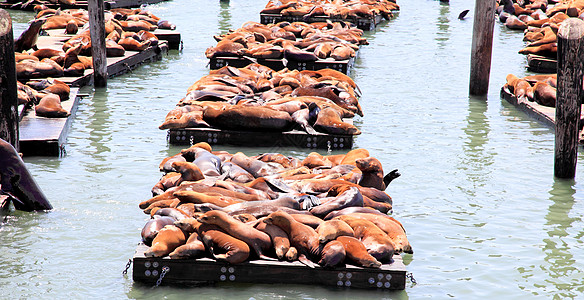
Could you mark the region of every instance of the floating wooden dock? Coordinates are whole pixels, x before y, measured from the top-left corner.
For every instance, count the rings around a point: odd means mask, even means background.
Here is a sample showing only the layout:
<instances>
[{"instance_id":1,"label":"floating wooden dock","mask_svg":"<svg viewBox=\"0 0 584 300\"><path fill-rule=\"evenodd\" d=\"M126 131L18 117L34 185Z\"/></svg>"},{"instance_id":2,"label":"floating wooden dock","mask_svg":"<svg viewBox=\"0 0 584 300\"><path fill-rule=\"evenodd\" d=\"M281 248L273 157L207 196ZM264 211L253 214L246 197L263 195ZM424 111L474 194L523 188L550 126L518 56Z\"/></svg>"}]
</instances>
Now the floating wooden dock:
<instances>
[{"instance_id":1,"label":"floating wooden dock","mask_svg":"<svg viewBox=\"0 0 584 300\"><path fill-rule=\"evenodd\" d=\"M557 60L555 59L542 56L534 55L531 54L527 56L527 69L530 71L540 73L557 73Z\"/></svg>"},{"instance_id":2,"label":"floating wooden dock","mask_svg":"<svg viewBox=\"0 0 584 300\"><path fill-rule=\"evenodd\" d=\"M347 22L351 23L361 30L370 31L375 30L376 27L383 19L381 15L376 15L370 18L349 18L345 19L337 18L331 18L324 16L317 16L304 19L303 16L282 15L278 14L260 14L260 23L265 24L278 23L283 21L294 22L304 22L308 23L325 22L329 20L332 22Z\"/></svg>"},{"instance_id":3,"label":"floating wooden dock","mask_svg":"<svg viewBox=\"0 0 584 300\"><path fill-rule=\"evenodd\" d=\"M167 1L169 0L112 0L108 1L104 1L104 9L125 8L137 8L142 5L151 4L155 4ZM44 4L49 8L56 9L60 8L63 9L88 9L88 1L76 1L75 5L69 5L57 3L48 3ZM29 5L24 9L16 7L17 8L12 8L10 7L21 1L6 1L0 3L0 8L6 9L18 9L28 11L33 11L34 5Z\"/></svg>"},{"instance_id":4,"label":"floating wooden dock","mask_svg":"<svg viewBox=\"0 0 584 300\"><path fill-rule=\"evenodd\" d=\"M355 58L351 58L347 60L337 61L331 58L323 59L316 61L310 62L286 61L282 59L259 59L244 57L216 57L210 59L209 65L212 70L221 68L228 65L233 67L242 68L253 63L257 63L268 67L276 71L278 71L287 68L291 70L312 70L314 71L329 68L343 73L348 74L353 67Z\"/></svg>"},{"instance_id":5,"label":"floating wooden dock","mask_svg":"<svg viewBox=\"0 0 584 300\"><path fill-rule=\"evenodd\" d=\"M501 89L500 96L507 101L515 106L522 111L533 117L539 121L551 127L555 127L555 108L541 105L535 102L529 101L527 100L517 99L507 88L503 87ZM580 132L579 139L580 143L584 143L584 136L583 132ZM584 118L584 104L581 111L581 118Z\"/></svg>"},{"instance_id":6,"label":"floating wooden dock","mask_svg":"<svg viewBox=\"0 0 584 300\"><path fill-rule=\"evenodd\" d=\"M61 102L62 107L71 114L65 118L49 118L36 116L34 108L23 110L20 116L21 120L19 124L20 143L20 147L19 151L26 156L58 156L64 154L64 147L71 122L75 116L79 102L82 98L90 96L85 94L79 94L78 88L71 88L70 99L65 101Z\"/></svg>"},{"instance_id":7,"label":"floating wooden dock","mask_svg":"<svg viewBox=\"0 0 584 300\"><path fill-rule=\"evenodd\" d=\"M168 131L168 143L175 145L190 145L199 142L206 142L212 145L254 146L259 147L286 147L290 146L294 147L303 148L335 150L340 149L351 149L353 145L353 135L336 135L323 133L319 133L312 135L303 131L295 130L284 132L254 131L244 131L226 130L211 128L187 128L185 129L172 129ZM343 121L349 122L347 119Z\"/></svg>"},{"instance_id":8,"label":"floating wooden dock","mask_svg":"<svg viewBox=\"0 0 584 300\"><path fill-rule=\"evenodd\" d=\"M215 283L250 283L273 284L301 284L364 289L403 290L405 286L406 268L400 255L394 255L394 262L389 265L384 265L379 269L367 269L349 265L344 268L326 269L320 267L310 268L298 262L288 262L257 260L234 265L206 258L202 259L196 259L145 258L144 252L149 248L141 243L137 248L133 260L133 281L151 285L155 285L164 269L164 276L160 283L164 285L191 285Z\"/></svg>"},{"instance_id":9,"label":"floating wooden dock","mask_svg":"<svg viewBox=\"0 0 584 300\"><path fill-rule=\"evenodd\" d=\"M76 88L71 88L70 100L61 102L63 107L72 114L66 118L52 118L38 117L34 112L34 108L25 111L21 113L20 129L20 152L27 156L59 156L63 153L69 126L75 115L79 99L87 95L79 95ZM107 58L108 66L107 65L108 77L114 77L129 72L145 62L161 60L162 54L168 52L168 47L166 42L160 42L158 46L149 48L141 52L131 51L127 51L123 57L114 57ZM80 87L86 85L91 84L93 70L85 70L84 76L74 77L58 77L57 79L66 83L72 87ZM69 37L59 37L41 36L37 42L38 48L48 48L61 49L63 42Z\"/></svg>"}]
</instances>

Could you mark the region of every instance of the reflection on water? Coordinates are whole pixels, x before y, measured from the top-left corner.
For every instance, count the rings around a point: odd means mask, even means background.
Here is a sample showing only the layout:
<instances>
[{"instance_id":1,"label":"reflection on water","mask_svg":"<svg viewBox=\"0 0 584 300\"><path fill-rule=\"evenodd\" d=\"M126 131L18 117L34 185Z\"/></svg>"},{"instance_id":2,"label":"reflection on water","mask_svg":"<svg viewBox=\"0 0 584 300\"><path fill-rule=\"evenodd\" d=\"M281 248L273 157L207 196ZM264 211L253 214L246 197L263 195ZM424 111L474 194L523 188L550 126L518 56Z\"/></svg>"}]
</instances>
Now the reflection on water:
<instances>
[{"instance_id":1,"label":"reflection on water","mask_svg":"<svg viewBox=\"0 0 584 300\"><path fill-rule=\"evenodd\" d=\"M218 18L218 27L221 34L224 34L228 32L228 30L233 28L234 26L231 22L230 1L228 0L220 0L219 3L220 8Z\"/></svg>"},{"instance_id":2,"label":"reflection on water","mask_svg":"<svg viewBox=\"0 0 584 300\"><path fill-rule=\"evenodd\" d=\"M438 44L438 49L442 49L447 46L447 43L450 37L450 22L449 17L450 11L450 7L449 3L440 2L439 14L436 23L437 26L436 37L435 39Z\"/></svg>"}]
</instances>

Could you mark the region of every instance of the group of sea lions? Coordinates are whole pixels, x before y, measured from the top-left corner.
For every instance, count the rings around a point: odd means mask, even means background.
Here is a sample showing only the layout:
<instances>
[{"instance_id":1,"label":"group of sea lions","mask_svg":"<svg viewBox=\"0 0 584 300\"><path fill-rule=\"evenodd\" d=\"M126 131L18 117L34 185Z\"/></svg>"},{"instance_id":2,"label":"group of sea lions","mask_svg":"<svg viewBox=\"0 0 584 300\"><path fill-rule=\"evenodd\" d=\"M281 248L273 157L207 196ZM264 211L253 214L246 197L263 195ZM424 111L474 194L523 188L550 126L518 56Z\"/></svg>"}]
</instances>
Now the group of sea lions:
<instances>
[{"instance_id":1,"label":"group of sea lions","mask_svg":"<svg viewBox=\"0 0 584 300\"><path fill-rule=\"evenodd\" d=\"M17 84L18 105L24 105L26 108L34 106L36 115L38 116L52 118L60 118L69 116L70 113L62 107L61 102L69 99L70 91L70 87L65 83L55 79L50 78L37 81L30 81L25 84L18 81Z\"/></svg>"},{"instance_id":2,"label":"group of sea lions","mask_svg":"<svg viewBox=\"0 0 584 300\"><path fill-rule=\"evenodd\" d=\"M91 55L91 38L88 26L89 18L87 10L80 9L60 10L45 8L38 6L36 16L28 28L15 41L15 48L17 75L19 79L71 76L82 76L86 69L91 69L93 65ZM170 29L174 29L174 25L160 19L147 10L137 9L113 9L104 13L105 18L106 44L106 57L113 57L124 56L126 51L141 51L158 44L158 38L151 31L161 27ZM55 47L39 49L36 44L40 30L56 30L63 29L65 34L74 35L65 42L60 49Z\"/></svg>"},{"instance_id":3,"label":"group of sea lions","mask_svg":"<svg viewBox=\"0 0 584 300\"><path fill-rule=\"evenodd\" d=\"M279 131L286 131L294 129L303 130L311 134L318 132L346 135L361 134L358 128L342 119L351 118L356 114L363 115L358 100L357 85L350 77L340 72L329 69L314 71L301 71L285 69L277 72L267 67L255 63L241 69L228 66L212 71L189 87L186 97L180 100L176 107L168 113L160 129L172 129L202 127L213 127L222 129Z\"/></svg>"},{"instance_id":4,"label":"group of sea lions","mask_svg":"<svg viewBox=\"0 0 584 300\"><path fill-rule=\"evenodd\" d=\"M391 210L391 197L384 191L389 183L400 175L396 169L384 176L382 165L364 149L354 149L345 154L323 156L314 152L302 160L276 153L267 153L250 157L240 152L233 154L223 151L213 151L208 143L198 143L160 162L160 170L166 173L152 189L154 197L140 203L139 207L151 217L142 230L142 240L149 248L145 255L149 257L169 256L174 259L207 257L235 264L254 259L299 261L309 266L337 267L347 263L363 267L377 268L386 263L391 263L394 253L413 253L402 224L386 214Z\"/></svg>"},{"instance_id":5,"label":"group of sea lions","mask_svg":"<svg viewBox=\"0 0 584 300\"><path fill-rule=\"evenodd\" d=\"M355 57L360 45L368 44L366 39L362 37L363 31L345 22L325 22L308 24L303 22L283 22L266 25L251 21L243 24L242 27L228 33L214 37L218 42L216 46L208 48L205 53L208 58L221 57L240 57L244 56L262 59L279 59L284 58L291 61L310 62L330 58L336 61L346 60Z\"/></svg>"},{"instance_id":6,"label":"group of sea lions","mask_svg":"<svg viewBox=\"0 0 584 300\"><path fill-rule=\"evenodd\" d=\"M499 20L511 29L524 30L524 41L529 43L518 53L525 54L533 54L553 58L555 59L557 55L557 34L560 24L565 20L571 18L577 18L584 19L584 0L568 0L558 1L544 0L522 1L500 0L498 3Z\"/></svg>"},{"instance_id":7,"label":"group of sea lions","mask_svg":"<svg viewBox=\"0 0 584 300\"><path fill-rule=\"evenodd\" d=\"M261 12L263 14L278 14L284 16L299 16L306 20L315 17L324 17L338 19L346 19L369 18L379 15L389 20L393 16L392 11L400 10L395 1L385 0L333 0L329 1L319 0L270 0L266 6Z\"/></svg>"},{"instance_id":8,"label":"group of sea lions","mask_svg":"<svg viewBox=\"0 0 584 300\"><path fill-rule=\"evenodd\" d=\"M533 101L541 105L551 107L555 107L556 102L557 74L550 74L532 75L520 78L512 74L508 74L506 79L506 83L503 88L508 90L507 91L515 96L519 100L524 100Z\"/></svg>"}]
</instances>

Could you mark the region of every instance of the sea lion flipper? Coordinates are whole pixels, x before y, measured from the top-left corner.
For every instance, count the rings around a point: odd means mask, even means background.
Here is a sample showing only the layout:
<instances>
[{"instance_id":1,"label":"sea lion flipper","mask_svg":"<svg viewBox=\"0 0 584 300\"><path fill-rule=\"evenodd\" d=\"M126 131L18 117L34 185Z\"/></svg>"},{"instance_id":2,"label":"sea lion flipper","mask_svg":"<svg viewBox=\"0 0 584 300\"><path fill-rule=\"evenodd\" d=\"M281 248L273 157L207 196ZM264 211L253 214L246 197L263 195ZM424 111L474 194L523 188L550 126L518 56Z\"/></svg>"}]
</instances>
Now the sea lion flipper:
<instances>
[{"instance_id":1,"label":"sea lion flipper","mask_svg":"<svg viewBox=\"0 0 584 300\"><path fill-rule=\"evenodd\" d=\"M298 257L299 262L300 262L308 267L313 268L315 268L315 264L311 261L303 254L299 256Z\"/></svg>"},{"instance_id":2,"label":"sea lion flipper","mask_svg":"<svg viewBox=\"0 0 584 300\"><path fill-rule=\"evenodd\" d=\"M395 179L401 176L401 175L398 171L398 169L394 169L396 170L393 170L384 176L383 180L385 187L385 188Z\"/></svg>"}]
</instances>

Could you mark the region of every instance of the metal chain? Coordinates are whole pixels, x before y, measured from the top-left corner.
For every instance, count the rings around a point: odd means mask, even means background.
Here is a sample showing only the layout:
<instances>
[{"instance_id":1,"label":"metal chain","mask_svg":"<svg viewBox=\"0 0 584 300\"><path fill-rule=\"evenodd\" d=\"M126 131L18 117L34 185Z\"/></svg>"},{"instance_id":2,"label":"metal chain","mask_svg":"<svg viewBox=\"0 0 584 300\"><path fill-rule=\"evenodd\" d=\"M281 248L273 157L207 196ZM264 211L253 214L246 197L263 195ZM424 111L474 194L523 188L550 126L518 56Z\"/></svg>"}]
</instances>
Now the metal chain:
<instances>
[{"instance_id":1,"label":"metal chain","mask_svg":"<svg viewBox=\"0 0 584 300\"><path fill-rule=\"evenodd\" d=\"M161 284L162 280L165 276L170 270L171 269L167 266L164 266L162 269L162 271L159 278L156 283L156 285L152 288L155 288L159 286Z\"/></svg>"},{"instance_id":2,"label":"metal chain","mask_svg":"<svg viewBox=\"0 0 584 300\"><path fill-rule=\"evenodd\" d=\"M406 274L406 279L410 279L410 280L414 286L415 284L416 286L417 282L413 276L413 273L409 272L407 273Z\"/></svg>"},{"instance_id":3,"label":"metal chain","mask_svg":"<svg viewBox=\"0 0 584 300\"><path fill-rule=\"evenodd\" d=\"M124 276L127 275L128 270L130 267L132 263L132 259L128 259L130 260L128 261L124 270L122 273Z\"/></svg>"}]
</instances>

